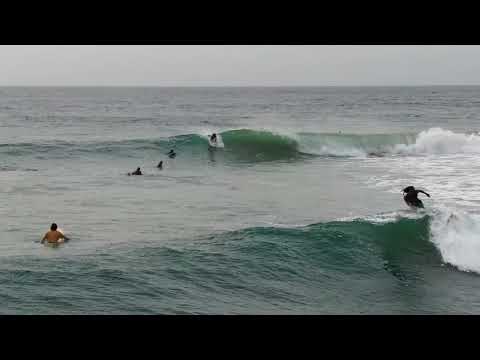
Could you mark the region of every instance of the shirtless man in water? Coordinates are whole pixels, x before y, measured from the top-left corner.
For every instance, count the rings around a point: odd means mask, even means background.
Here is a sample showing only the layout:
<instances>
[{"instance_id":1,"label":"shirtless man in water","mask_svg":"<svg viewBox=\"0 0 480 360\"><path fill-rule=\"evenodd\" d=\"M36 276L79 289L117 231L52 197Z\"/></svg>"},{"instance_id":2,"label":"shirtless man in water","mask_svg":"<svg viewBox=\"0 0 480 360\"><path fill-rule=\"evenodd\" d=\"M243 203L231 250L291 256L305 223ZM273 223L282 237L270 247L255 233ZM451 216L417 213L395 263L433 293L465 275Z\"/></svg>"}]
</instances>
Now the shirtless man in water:
<instances>
[{"instance_id":1,"label":"shirtless man in water","mask_svg":"<svg viewBox=\"0 0 480 360\"><path fill-rule=\"evenodd\" d=\"M59 240L62 240L66 241L70 240L65 235L58 231L57 230L57 226L54 222L51 226L50 230L46 233L41 241L42 245L46 240L49 243L56 243L63 242Z\"/></svg>"}]
</instances>

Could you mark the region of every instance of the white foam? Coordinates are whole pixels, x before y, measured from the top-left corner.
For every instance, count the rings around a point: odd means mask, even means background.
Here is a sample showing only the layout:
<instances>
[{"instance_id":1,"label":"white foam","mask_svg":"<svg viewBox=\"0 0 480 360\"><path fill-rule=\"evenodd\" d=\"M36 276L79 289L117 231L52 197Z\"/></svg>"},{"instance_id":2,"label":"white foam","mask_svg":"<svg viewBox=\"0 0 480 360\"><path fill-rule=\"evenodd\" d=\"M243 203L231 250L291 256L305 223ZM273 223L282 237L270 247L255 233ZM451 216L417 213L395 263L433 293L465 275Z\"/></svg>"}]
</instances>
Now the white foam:
<instances>
[{"instance_id":1,"label":"white foam","mask_svg":"<svg viewBox=\"0 0 480 360\"><path fill-rule=\"evenodd\" d=\"M455 133L449 130L445 130L440 128L430 128L429 130L423 131L418 135L414 144L397 144L392 149L394 153L407 154L446 154L469 153L480 153L480 136L473 134Z\"/></svg>"},{"instance_id":2,"label":"white foam","mask_svg":"<svg viewBox=\"0 0 480 360\"><path fill-rule=\"evenodd\" d=\"M331 144L329 145L323 145L313 151L311 151L317 155L343 156L364 157L368 154L363 149L352 147L346 147L340 144Z\"/></svg>"},{"instance_id":3,"label":"white foam","mask_svg":"<svg viewBox=\"0 0 480 360\"><path fill-rule=\"evenodd\" d=\"M342 217L336 220L344 222L357 221L366 221L371 223L378 224L393 223L405 218L412 219L417 219L421 218L425 216L426 212L413 210L407 209L409 210L402 210L365 216L354 216Z\"/></svg>"},{"instance_id":4,"label":"white foam","mask_svg":"<svg viewBox=\"0 0 480 360\"><path fill-rule=\"evenodd\" d=\"M452 210L442 206L433 217L430 230L431 234L431 240L439 250L444 262L451 264L464 271L471 271L480 273L480 214L469 213L461 210Z\"/></svg>"},{"instance_id":5,"label":"white foam","mask_svg":"<svg viewBox=\"0 0 480 360\"><path fill-rule=\"evenodd\" d=\"M395 222L405 218L412 219L417 219L421 218L425 216L425 212L421 210L413 210L410 209L406 210L401 210L393 212L381 214L372 215L364 218L366 220L370 222L379 224Z\"/></svg>"},{"instance_id":6,"label":"white foam","mask_svg":"<svg viewBox=\"0 0 480 360\"><path fill-rule=\"evenodd\" d=\"M346 138L350 135L337 136L317 134L320 137L311 139L306 138L302 138L300 144L304 151L320 155L353 156L364 156L370 153L379 153L384 156L387 155L408 155L475 154L480 153L480 136L476 134L457 133L439 128L431 128L421 132L415 137L404 135L386 135L382 140L380 135L368 135Z\"/></svg>"}]
</instances>

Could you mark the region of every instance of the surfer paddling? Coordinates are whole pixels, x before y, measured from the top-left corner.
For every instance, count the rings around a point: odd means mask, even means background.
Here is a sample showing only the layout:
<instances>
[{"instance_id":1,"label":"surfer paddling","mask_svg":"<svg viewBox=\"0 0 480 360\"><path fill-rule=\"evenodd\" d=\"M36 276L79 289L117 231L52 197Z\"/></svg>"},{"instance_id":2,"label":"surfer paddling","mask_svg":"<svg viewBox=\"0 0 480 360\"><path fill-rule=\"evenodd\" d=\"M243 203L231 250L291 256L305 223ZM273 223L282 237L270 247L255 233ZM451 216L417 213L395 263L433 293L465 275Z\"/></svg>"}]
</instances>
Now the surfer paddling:
<instances>
[{"instance_id":1,"label":"surfer paddling","mask_svg":"<svg viewBox=\"0 0 480 360\"><path fill-rule=\"evenodd\" d=\"M424 208L423 202L419 199L418 198L418 193L422 193L430 197L430 195L424 191L415 189L414 186L409 186L403 189L404 196L404 200L408 206L415 208Z\"/></svg>"},{"instance_id":2,"label":"surfer paddling","mask_svg":"<svg viewBox=\"0 0 480 360\"><path fill-rule=\"evenodd\" d=\"M57 230L57 224L53 223L50 228L50 229L51 230L46 233L41 241L42 245L46 240L49 243L59 243L61 242L70 240L70 239L66 237L63 233Z\"/></svg>"},{"instance_id":3,"label":"surfer paddling","mask_svg":"<svg viewBox=\"0 0 480 360\"><path fill-rule=\"evenodd\" d=\"M128 173L128 176L135 175L143 175L140 169L140 167L138 167L136 171L131 173Z\"/></svg>"}]
</instances>

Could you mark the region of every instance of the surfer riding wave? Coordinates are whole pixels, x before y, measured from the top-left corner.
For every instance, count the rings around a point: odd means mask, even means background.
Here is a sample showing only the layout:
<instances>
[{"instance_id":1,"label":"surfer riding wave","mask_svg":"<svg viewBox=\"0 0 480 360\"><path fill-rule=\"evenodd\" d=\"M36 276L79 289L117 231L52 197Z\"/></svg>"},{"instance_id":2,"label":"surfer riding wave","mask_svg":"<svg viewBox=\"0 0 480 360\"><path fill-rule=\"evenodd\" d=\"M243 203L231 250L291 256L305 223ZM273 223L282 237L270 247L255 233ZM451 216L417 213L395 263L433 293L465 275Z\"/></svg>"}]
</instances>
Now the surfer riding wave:
<instances>
[{"instance_id":1,"label":"surfer riding wave","mask_svg":"<svg viewBox=\"0 0 480 360\"><path fill-rule=\"evenodd\" d=\"M404 200L408 206L415 208L424 208L423 202L419 199L418 198L418 193L422 193L430 197L430 195L424 191L422 190L416 190L413 186L409 186L403 189L404 196Z\"/></svg>"}]
</instances>

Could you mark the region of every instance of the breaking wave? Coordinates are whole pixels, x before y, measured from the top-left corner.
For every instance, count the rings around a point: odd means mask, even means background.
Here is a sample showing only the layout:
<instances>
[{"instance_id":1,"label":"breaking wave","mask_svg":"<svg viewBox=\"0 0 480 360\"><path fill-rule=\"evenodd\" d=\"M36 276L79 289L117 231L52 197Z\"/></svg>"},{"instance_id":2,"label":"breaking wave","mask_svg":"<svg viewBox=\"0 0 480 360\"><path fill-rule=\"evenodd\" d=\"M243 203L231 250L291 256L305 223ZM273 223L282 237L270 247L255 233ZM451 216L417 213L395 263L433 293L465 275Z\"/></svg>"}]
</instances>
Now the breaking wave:
<instances>
[{"instance_id":1,"label":"breaking wave","mask_svg":"<svg viewBox=\"0 0 480 360\"><path fill-rule=\"evenodd\" d=\"M219 146L215 149L228 160L236 160L253 162L296 159L315 156L343 157L388 156L471 153L480 153L480 135L473 133L457 133L439 128L432 128L416 134L354 134L332 133L283 133L266 130L240 129L224 131L218 134ZM45 155L56 158L62 158L108 154L112 156L129 157L141 157L144 152L165 152L172 148L187 156L197 156L211 150L207 135L199 134L185 134L166 138L138 139L109 142L76 142L54 141L38 143L24 143L0 144L0 154L11 156L36 156L40 158Z\"/></svg>"}]
</instances>

